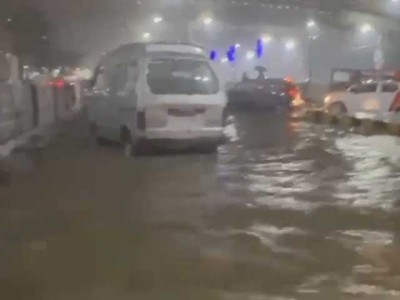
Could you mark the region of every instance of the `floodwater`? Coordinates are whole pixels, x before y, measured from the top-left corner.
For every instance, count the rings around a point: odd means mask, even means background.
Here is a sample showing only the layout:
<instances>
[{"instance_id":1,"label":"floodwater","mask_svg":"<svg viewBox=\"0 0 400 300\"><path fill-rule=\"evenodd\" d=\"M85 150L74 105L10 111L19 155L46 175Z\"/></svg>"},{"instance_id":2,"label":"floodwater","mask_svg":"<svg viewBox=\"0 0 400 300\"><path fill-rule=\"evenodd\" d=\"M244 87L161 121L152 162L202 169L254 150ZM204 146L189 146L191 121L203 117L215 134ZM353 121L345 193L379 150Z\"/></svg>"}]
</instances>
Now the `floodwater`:
<instances>
[{"instance_id":1,"label":"floodwater","mask_svg":"<svg viewBox=\"0 0 400 300\"><path fill-rule=\"evenodd\" d=\"M234 129L230 132L232 141L221 147L217 155L203 155L192 153L154 155L137 158L124 157L116 145L97 146L90 138L83 118L68 123L48 146L18 152L3 163L0 192L0 299L87 300L118 299L220 299L224 300L355 299L400 299L400 142L393 137L379 136L366 137L320 125L291 121L276 113L236 115Z\"/></svg>"}]
</instances>

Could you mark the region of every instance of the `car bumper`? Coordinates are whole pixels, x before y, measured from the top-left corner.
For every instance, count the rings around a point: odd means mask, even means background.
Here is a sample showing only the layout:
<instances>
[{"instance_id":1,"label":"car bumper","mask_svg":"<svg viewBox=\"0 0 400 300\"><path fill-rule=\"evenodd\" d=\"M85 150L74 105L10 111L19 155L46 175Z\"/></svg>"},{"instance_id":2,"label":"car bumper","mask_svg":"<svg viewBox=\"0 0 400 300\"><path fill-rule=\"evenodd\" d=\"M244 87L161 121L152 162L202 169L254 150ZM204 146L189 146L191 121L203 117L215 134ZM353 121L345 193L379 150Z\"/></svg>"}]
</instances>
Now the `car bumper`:
<instances>
[{"instance_id":1,"label":"car bumper","mask_svg":"<svg viewBox=\"0 0 400 300\"><path fill-rule=\"evenodd\" d=\"M287 96L275 95L269 93L259 92L253 92L231 91L228 96L229 100L229 104L234 107L247 108L267 108L286 107L290 107L292 101L291 97Z\"/></svg>"}]
</instances>

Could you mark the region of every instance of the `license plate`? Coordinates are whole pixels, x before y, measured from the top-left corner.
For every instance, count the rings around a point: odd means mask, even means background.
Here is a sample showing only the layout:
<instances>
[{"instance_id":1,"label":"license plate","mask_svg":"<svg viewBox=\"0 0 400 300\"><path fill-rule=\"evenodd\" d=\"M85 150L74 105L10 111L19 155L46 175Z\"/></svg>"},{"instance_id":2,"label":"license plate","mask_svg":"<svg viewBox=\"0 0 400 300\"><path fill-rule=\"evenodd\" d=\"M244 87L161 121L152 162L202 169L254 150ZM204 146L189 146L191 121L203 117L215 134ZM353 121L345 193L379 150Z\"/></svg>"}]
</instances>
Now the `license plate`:
<instances>
[{"instance_id":1,"label":"license plate","mask_svg":"<svg viewBox=\"0 0 400 300\"><path fill-rule=\"evenodd\" d=\"M198 115L194 115L196 116L186 117L168 116L168 127L174 129L185 130L189 130L201 127L203 122L202 121L202 116Z\"/></svg>"},{"instance_id":2,"label":"license plate","mask_svg":"<svg viewBox=\"0 0 400 300\"><path fill-rule=\"evenodd\" d=\"M168 109L168 115L172 116L183 117L190 117L195 116L199 114L201 114L205 112L205 109L197 109L191 108L185 109L179 108L171 108L173 109Z\"/></svg>"}]
</instances>

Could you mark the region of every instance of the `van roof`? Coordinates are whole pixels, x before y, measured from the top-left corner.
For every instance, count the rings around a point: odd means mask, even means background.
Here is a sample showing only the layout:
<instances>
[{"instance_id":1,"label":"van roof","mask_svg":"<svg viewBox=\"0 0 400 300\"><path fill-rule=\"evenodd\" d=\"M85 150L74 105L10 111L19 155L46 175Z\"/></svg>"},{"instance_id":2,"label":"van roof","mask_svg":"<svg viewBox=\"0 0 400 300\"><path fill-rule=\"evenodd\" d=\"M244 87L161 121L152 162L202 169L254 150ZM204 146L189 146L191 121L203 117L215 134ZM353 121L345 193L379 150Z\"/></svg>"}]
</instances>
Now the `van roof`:
<instances>
[{"instance_id":1,"label":"van roof","mask_svg":"<svg viewBox=\"0 0 400 300\"><path fill-rule=\"evenodd\" d=\"M198 59L207 59L206 51L202 47L187 43L172 42L142 43L138 42L134 43L123 45L103 56L100 60L100 65L114 64L119 63L130 60L134 57L136 59L142 57L154 57L156 58L166 56L171 56L188 57Z\"/></svg>"},{"instance_id":2,"label":"van roof","mask_svg":"<svg viewBox=\"0 0 400 300\"><path fill-rule=\"evenodd\" d=\"M134 43L123 45L118 48L111 53L116 55L125 53L141 55L158 54L167 52L201 56L202 57L206 57L206 53L205 49L199 46L187 43L175 42L161 42L143 43Z\"/></svg>"}]
</instances>

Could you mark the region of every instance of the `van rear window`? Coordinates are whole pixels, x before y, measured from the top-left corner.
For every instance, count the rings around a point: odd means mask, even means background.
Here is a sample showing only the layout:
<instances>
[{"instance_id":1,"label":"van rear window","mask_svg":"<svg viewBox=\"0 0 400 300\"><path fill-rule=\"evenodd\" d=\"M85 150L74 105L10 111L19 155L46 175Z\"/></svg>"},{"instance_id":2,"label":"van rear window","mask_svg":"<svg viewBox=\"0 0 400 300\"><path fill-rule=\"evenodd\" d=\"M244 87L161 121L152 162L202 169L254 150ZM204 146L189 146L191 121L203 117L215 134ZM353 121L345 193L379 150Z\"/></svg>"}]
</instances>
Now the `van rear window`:
<instances>
[{"instance_id":1,"label":"van rear window","mask_svg":"<svg viewBox=\"0 0 400 300\"><path fill-rule=\"evenodd\" d=\"M182 94L193 95L198 94L202 95L215 94L219 91L219 85L217 77L209 64L205 61L189 59L180 59L168 58L166 59L158 59L152 60L149 64L147 78L148 84L152 93L161 95L166 94Z\"/></svg>"}]
</instances>

